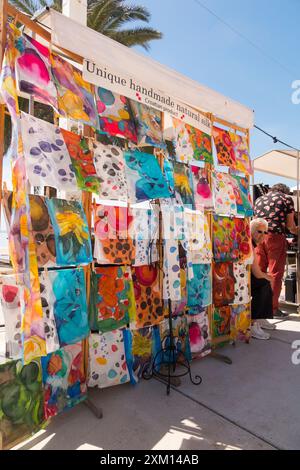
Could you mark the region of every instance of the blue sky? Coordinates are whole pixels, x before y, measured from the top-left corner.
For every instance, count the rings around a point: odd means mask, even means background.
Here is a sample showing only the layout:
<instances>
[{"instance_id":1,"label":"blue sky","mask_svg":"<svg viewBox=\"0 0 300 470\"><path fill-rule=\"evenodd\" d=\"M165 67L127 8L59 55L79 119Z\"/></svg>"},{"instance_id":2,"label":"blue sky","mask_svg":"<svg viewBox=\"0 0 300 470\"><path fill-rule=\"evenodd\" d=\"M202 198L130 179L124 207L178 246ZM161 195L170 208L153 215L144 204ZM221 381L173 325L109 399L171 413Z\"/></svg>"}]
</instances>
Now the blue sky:
<instances>
[{"instance_id":1,"label":"blue sky","mask_svg":"<svg viewBox=\"0 0 300 470\"><path fill-rule=\"evenodd\" d=\"M233 32L197 4L196 0L142 0L134 2L142 4L148 8L152 14L151 25L164 33L164 38L159 41L153 41L149 55L160 62L171 67L184 74L255 110L255 120L257 125L296 147L300 147L300 105L293 105L291 99L291 83L300 78L299 57L300 30L298 21L300 16L300 0L294 0L218 0L199 0L223 19L250 39L271 56L285 66L286 71ZM251 154L253 158L273 148L281 148L280 144L274 145L271 139L254 130L252 133ZM278 178L258 173L256 181L277 182ZM296 184L287 180L286 183Z\"/></svg>"},{"instance_id":2,"label":"blue sky","mask_svg":"<svg viewBox=\"0 0 300 470\"><path fill-rule=\"evenodd\" d=\"M255 110L256 124L269 132L294 146L300 147L300 105L294 105L291 100L292 90L291 85L294 80L300 79L298 46L300 42L300 30L298 24L300 13L300 0L211 0L199 0L219 16L254 42L268 54L284 65L290 71L286 71L229 29L198 4L196 0L129 0L128 3L141 4L147 7L152 14L151 25L163 32L164 38L159 41L152 41L150 53L138 48L142 52L186 75ZM255 130L252 133L251 154L253 158L273 148L281 148L280 144L273 144L272 140ZM256 182L276 183L278 178L264 174L257 174ZM4 170L4 179L8 178L7 161ZM294 185L295 182L286 180L287 184Z\"/></svg>"}]
</instances>

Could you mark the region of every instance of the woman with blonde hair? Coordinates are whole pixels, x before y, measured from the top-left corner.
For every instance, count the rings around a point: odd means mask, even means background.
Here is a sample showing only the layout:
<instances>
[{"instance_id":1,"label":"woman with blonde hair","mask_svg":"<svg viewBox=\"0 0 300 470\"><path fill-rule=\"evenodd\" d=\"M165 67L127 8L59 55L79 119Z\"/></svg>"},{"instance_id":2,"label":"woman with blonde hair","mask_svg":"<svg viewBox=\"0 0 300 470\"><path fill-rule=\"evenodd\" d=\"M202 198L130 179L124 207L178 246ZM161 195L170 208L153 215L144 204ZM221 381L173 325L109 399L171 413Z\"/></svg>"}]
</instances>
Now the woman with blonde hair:
<instances>
[{"instance_id":1,"label":"woman with blonde hair","mask_svg":"<svg viewBox=\"0 0 300 470\"><path fill-rule=\"evenodd\" d=\"M271 330L275 329L275 325L270 324L267 319L273 319L273 312L272 299L273 295L271 285L272 277L268 274L263 272L260 268L255 252L255 248L264 241L264 237L268 234L268 223L265 219L259 218L251 220L251 233L253 249L253 263L251 269L251 286L252 302L251 306L252 322L251 332L253 338L265 340L270 339L270 335L262 330L266 329Z\"/></svg>"}]
</instances>

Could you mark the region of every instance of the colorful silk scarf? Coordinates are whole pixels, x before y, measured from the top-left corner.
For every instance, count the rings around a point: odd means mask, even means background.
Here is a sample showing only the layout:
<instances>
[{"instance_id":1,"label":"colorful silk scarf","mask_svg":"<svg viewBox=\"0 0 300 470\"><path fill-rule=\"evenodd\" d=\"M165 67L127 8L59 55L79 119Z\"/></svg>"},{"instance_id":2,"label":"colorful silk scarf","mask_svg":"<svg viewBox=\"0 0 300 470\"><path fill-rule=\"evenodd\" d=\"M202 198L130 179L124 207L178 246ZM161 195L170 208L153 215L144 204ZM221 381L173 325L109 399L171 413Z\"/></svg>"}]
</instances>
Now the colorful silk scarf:
<instances>
[{"instance_id":1,"label":"colorful silk scarf","mask_svg":"<svg viewBox=\"0 0 300 470\"><path fill-rule=\"evenodd\" d=\"M133 223L132 234L135 244L135 257L133 265L138 266L148 265L158 261L158 257L157 242L159 234L159 208L155 205L151 205L151 209L141 209L132 207L131 209L133 217Z\"/></svg>"},{"instance_id":2,"label":"colorful silk scarf","mask_svg":"<svg viewBox=\"0 0 300 470\"><path fill-rule=\"evenodd\" d=\"M170 193L158 162L154 155L141 152L138 150L124 151L125 162L126 164L125 169L129 193L130 202L135 203L153 199L166 198L170 197Z\"/></svg>"},{"instance_id":3,"label":"colorful silk scarf","mask_svg":"<svg viewBox=\"0 0 300 470\"><path fill-rule=\"evenodd\" d=\"M30 434L39 430L45 421L43 408L44 394L42 386L42 373L40 360L36 359L25 365L20 360L10 361L0 365L0 414L1 418L0 423L0 431L2 435L2 443L4 447L11 448L17 441L21 441L27 438Z\"/></svg>"},{"instance_id":4,"label":"colorful silk scarf","mask_svg":"<svg viewBox=\"0 0 300 470\"><path fill-rule=\"evenodd\" d=\"M43 310L44 324L45 328L46 346L47 354L51 353L59 349L60 345L54 312L54 310L56 299L53 290L52 285L52 281L50 277L46 271L40 272L40 282L41 298Z\"/></svg>"},{"instance_id":5,"label":"colorful silk scarf","mask_svg":"<svg viewBox=\"0 0 300 470\"><path fill-rule=\"evenodd\" d=\"M182 315L172 319L172 327L174 342L176 350L178 361L179 361L191 360L191 351L189 337L189 332L186 315ZM170 337L169 335L170 331L169 320L165 319L159 326L162 349L167 349L170 345ZM160 356L161 362L168 363L169 361L174 362L174 356L167 351L166 351Z\"/></svg>"},{"instance_id":6,"label":"colorful silk scarf","mask_svg":"<svg viewBox=\"0 0 300 470\"><path fill-rule=\"evenodd\" d=\"M212 143L211 136L204 132L191 126L192 125L185 124L189 136L189 140L191 144L193 149L193 153L192 158L197 161L201 161L205 162L209 164L213 164Z\"/></svg>"},{"instance_id":7,"label":"colorful silk scarf","mask_svg":"<svg viewBox=\"0 0 300 470\"><path fill-rule=\"evenodd\" d=\"M189 167L183 164L178 162L174 162L174 176L175 192L177 195L178 199L183 205L187 206L191 209L195 209L195 204L193 183Z\"/></svg>"},{"instance_id":8,"label":"colorful silk scarf","mask_svg":"<svg viewBox=\"0 0 300 470\"><path fill-rule=\"evenodd\" d=\"M204 215L204 225L203 244L200 249L199 251L194 251L192 254L192 260L194 264L210 264L213 257L212 248L212 244L211 240L209 227L208 220L206 215Z\"/></svg>"},{"instance_id":9,"label":"colorful silk scarf","mask_svg":"<svg viewBox=\"0 0 300 470\"><path fill-rule=\"evenodd\" d=\"M82 207L81 203L74 201L66 201L61 199L53 198L46 201L52 224L54 229L56 250L56 259L58 265L63 266L85 264L92 262L92 255L90 235L85 214Z\"/></svg>"},{"instance_id":10,"label":"colorful silk scarf","mask_svg":"<svg viewBox=\"0 0 300 470\"><path fill-rule=\"evenodd\" d=\"M15 44L15 45L19 52L16 62L16 70L17 86L20 91L29 95L33 95L36 100L52 106L56 111L58 107L57 98L57 91L52 79L50 56L49 48L44 46L33 38L22 33L19 37Z\"/></svg>"},{"instance_id":11,"label":"colorful silk scarf","mask_svg":"<svg viewBox=\"0 0 300 470\"><path fill-rule=\"evenodd\" d=\"M32 186L50 186L62 190L72 191L77 190L77 187L74 168L61 131L57 126L24 113L22 113L21 120L21 130L24 149L26 168L29 181Z\"/></svg>"},{"instance_id":12,"label":"colorful silk scarf","mask_svg":"<svg viewBox=\"0 0 300 470\"><path fill-rule=\"evenodd\" d=\"M0 293L0 300L5 326L5 357L13 359L22 359L22 332L21 328L22 318L22 311L21 302L24 302L24 291L23 287L17 284L15 275L1 276Z\"/></svg>"},{"instance_id":13,"label":"colorful silk scarf","mask_svg":"<svg viewBox=\"0 0 300 470\"><path fill-rule=\"evenodd\" d=\"M213 313L212 330L212 335L213 339L217 340L223 337L225 341L230 334L231 318L231 306L224 306L222 307L214 307Z\"/></svg>"},{"instance_id":14,"label":"colorful silk scarf","mask_svg":"<svg viewBox=\"0 0 300 470\"><path fill-rule=\"evenodd\" d=\"M236 239L238 247L238 258L239 262L244 262L249 263L251 259L252 255L252 245L251 241L250 222L248 218L244 219L238 218L234 219Z\"/></svg>"},{"instance_id":15,"label":"colorful silk scarf","mask_svg":"<svg viewBox=\"0 0 300 470\"><path fill-rule=\"evenodd\" d=\"M14 271L19 276L21 272L24 285L24 306L22 312L22 324L24 361L28 363L33 359L46 354L46 347L40 291L36 253L32 233L29 199L27 195L27 183L28 185L23 147L20 130L19 111L17 95L15 62L19 54L15 46L15 41L20 35L19 31L12 25L8 30L8 39L1 76L1 84L4 90L3 97L11 114L12 124L12 141L11 146L13 190L12 211L9 236L9 246L10 256Z\"/></svg>"},{"instance_id":16,"label":"colorful silk scarf","mask_svg":"<svg viewBox=\"0 0 300 470\"><path fill-rule=\"evenodd\" d=\"M99 125L102 132L111 136L115 136L127 139L137 144L137 133L134 120L128 98L113 92L99 86L96 90L96 102L99 119Z\"/></svg>"},{"instance_id":17,"label":"colorful silk scarf","mask_svg":"<svg viewBox=\"0 0 300 470\"><path fill-rule=\"evenodd\" d=\"M187 317L189 329L189 335L191 351L193 357L202 358L211 353L211 336L207 311L203 310L204 311L196 315L190 316L188 315Z\"/></svg>"},{"instance_id":18,"label":"colorful silk scarf","mask_svg":"<svg viewBox=\"0 0 300 470\"><path fill-rule=\"evenodd\" d=\"M239 134L229 132L229 134L232 144L234 151L236 163L235 167L237 171L247 174L252 174L252 168L248 145L246 137L238 135Z\"/></svg>"},{"instance_id":19,"label":"colorful silk scarf","mask_svg":"<svg viewBox=\"0 0 300 470\"><path fill-rule=\"evenodd\" d=\"M237 215L237 209L236 196L232 184L232 177L227 174L213 171L212 175L213 185L214 200L215 210L216 214L220 215L224 215L228 216Z\"/></svg>"},{"instance_id":20,"label":"colorful silk scarf","mask_svg":"<svg viewBox=\"0 0 300 470\"><path fill-rule=\"evenodd\" d=\"M213 246L214 258L216 262L233 261L237 261L240 255L239 250L239 244L237 238L236 231L236 227L235 220L243 220L241 219L232 219L225 217L220 217L213 214Z\"/></svg>"},{"instance_id":21,"label":"colorful silk scarf","mask_svg":"<svg viewBox=\"0 0 300 470\"><path fill-rule=\"evenodd\" d=\"M204 241L204 211L193 211L185 208L184 213L184 223L185 231L184 235L185 245L185 249L189 252L198 252L202 249Z\"/></svg>"},{"instance_id":22,"label":"colorful silk scarf","mask_svg":"<svg viewBox=\"0 0 300 470\"><path fill-rule=\"evenodd\" d=\"M157 357L157 354L160 349L160 339L158 327L148 327L132 331L128 329L124 331L124 336L126 356L126 361L130 376L131 383L136 384L143 376L143 374L148 372L153 360Z\"/></svg>"},{"instance_id":23,"label":"colorful silk scarf","mask_svg":"<svg viewBox=\"0 0 300 470\"><path fill-rule=\"evenodd\" d=\"M198 265L194 264L193 267L193 273L194 275L192 279L188 279L187 284L188 301L187 304L189 307L193 307L202 308L211 305L212 288L211 281L211 266L207 264Z\"/></svg>"},{"instance_id":24,"label":"colorful silk scarf","mask_svg":"<svg viewBox=\"0 0 300 470\"><path fill-rule=\"evenodd\" d=\"M190 136L186 126L184 122L173 118L174 138L174 143L176 158L177 161L183 163L189 163L192 159L194 154L194 150L192 144L190 140Z\"/></svg>"},{"instance_id":25,"label":"colorful silk scarf","mask_svg":"<svg viewBox=\"0 0 300 470\"><path fill-rule=\"evenodd\" d=\"M54 270L48 272L49 282L47 282L46 289L43 294L49 305L53 310L59 341L61 347L66 345L73 344L87 337L89 332L86 293L86 286L83 268L77 269Z\"/></svg>"},{"instance_id":26,"label":"colorful silk scarf","mask_svg":"<svg viewBox=\"0 0 300 470\"><path fill-rule=\"evenodd\" d=\"M212 193L209 184L207 177L207 173L205 169L197 166L191 166L192 177L193 179L194 193L196 209L205 208L203 209L210 210L214 209L214 205Z\"/></svg>"},{"instance_id":27,"label":"colorful silk scarf","mask_svg":"<svg viewBox=\"0 0 300 470\"><path fill-rule=\"evenodd\" d=\"M221 307L233 303L235 295L235 280L233 268L233 263L215 263L213 266L213 302L216 307Z\"/></svg>"},{"instance_id":28,"label":"colorful silk scarf","mask_svg":"<svg viewBox=\"0 0 300 470\"><path fill-rule=\"evenodd\" d=\"M82 346L82 342L66 346L50 354L46 357L42 359L43 383L44 387L44 406L45 418L47 419L74 406L84 400L87 396L86 378L83 372L84 359Z\"/></svg>"},{"instance_id":29,"label":"colorful silk scarf","mask_svg":"<svg viewBox=\"0 0 300 470\"><path fill-rule=\"evenodd\" d=\"M164 263L163 284L163 299L169 299L176 302L181 301L181 279L180 274L179 253L178 240L164 240L163 243Z\"/></svg>"},{"instance_id":30,"label":"colorful silk scarf","mask_svg":"<svg viewBox=\"0 0 300 470\"><path fill-rule=\"evenodd\" d=\"M123 330L120 329L99 334L95 333L91 334L89 338L89 371L88 386L93 387L104 388L126 383L130 380L129 372L127 367L125 353Z\"/></svg>"},{"instance_id":31,"label":"colorful silk scarf","mask_svg":"<svg viewBox=\"0 0 300 470\"><path fill-rule=\"evenodd\" d=\"M92 85L83 80L81 71L76 68L56 54L51 54L51 67L55 85L57 90L58 100L58 105L59 113L64 117L82 122L83 123L94 127L98 127L98 121L94 93L94 89Z\"/></svg>"},{"instance_id":32,"label":"colorful silk scarf","mask_svg":"<svg viewBox=\"0 0 300 470\"><path fill-rule=\"evenodd\" d=\"M149 266L132 267L132 277L134 286L135 304L135 310L134 315L130 320L130 325L131 329L137 329L158 324L163 320L164 316L161 294L161 288L159 284L159 275L158 266L153 265Z\"/></svg>"},{"instance_id":33,"label":"colorful silk scarf","mask_svg":"<svg viewBox=\"0 0 300 470\"><path fill-rule=\"evenodd\" d=\"M107 199L127 202L128 198L128 191L125 170L125 163L122 149L113 145L105 145L99 142L95 142L93 145L94 161L96 172L100 182L99 195L100 199Z\"/></svg>"},{"instance_id":34,"label":"colorful silk scarf","mask_svg":"<svg viewBox=\"0 0 300 470\"><path fill-rule=\"evenodd\" d=\"M233 305L231 311L231 328L230 335L232 341L240 341L248 343L251 337L251 311L250 304L245 305Z\"/></svg>"},{"instance_id":35,"label":"colorful silk scarf","mask_svg":"<svg viewBox=\"0 0 300 470\"><path fill-rule=\"evenodd\" d=\"M216 147L218 164L226 166L232 168L236 168L236 163L235 154L232 142L230 136L229 132L217 127L213 127L213 135L215 146Z\"/></svg>"},{"instance_id":36,"label":"colorful silk scarf","mask_svg":"<svg viewBox=\"0 0 300 470\"><path fill-rule=\"evenodd\" d=\"M124 327L129 323L129 316L134 307L134 298L133 285L131 275L130 268L123 266L116 266L112 267L107 266L105 267L97 267L91 275L90 315L90 328L93 330L100 330L100 332L105 332L110 331Z\"/></svg>"},{"instance_id":37,"label":"colorful silk scarf","mask_svg":"<svg viewBox=\"0 0 300 470\"><path fill-rule=\"evenodd\" d=\"M253 217L253 206L249 189L249 180L246 178L242 178L238 176L232 175L232 184L235 189L237 200L237 214L246 217Z\"/></svg>"},{"instance_id":38,"label":"colorful silk scarf","mask_svg":"<svg viewBox=\"0 0 300 470\"><path fill-rule=\"evenodd\" d=\"M99 194L100 190L100 184L101 180L98 176L94 165L92 153L89 148L87 140L83 137L63 129L62 128L61 132L72 161L72 169L76 176L77 184L81 190Z\"/></svg>"},{"instance_id":39,"label":"colorful silk scarf","mask_svg":"<svg viewBox=\"0 0 300 470\"><path fill-rule=\"evenodd\" d=\"M94 208L95 245L95 250L94 255L98 262L102 264L133 264L135 257L135 244L130 232L133 220L132 214L127 207L117 207L112 206L96 205Z\"/></svg>"},{"instance_id":40,"label":"colorful silk scarf","mask_svg":"<svg viewBox=\"0 0 300 470\"><path fill-rule=\"evenodd\" d=\"M162 117L162 112L159 111L144 104L137 102L133 100L129 100L131 109L134 117L135 125L137 133L137 139L138 145L148 145L156 147L165 148L165 144L163 140Z\"/></svg>"},{"instance_id":41,"label":"colorful silk scarf","mask_svg":"<svg viewBox=\"0 0 300 470\"><path fill-rule=\"evenodd\" d=\"M235 280L235 288L234 299L233 303L236 305L246 304L250 302L249 285L250 278L248 269L247 265L240 263L233 263L233 269Z\"/></svg>"},{"instance_id":42,"label":"colorful silk scarf","mask_svg":"<svg viewBox=\"0 0 300 470\"><path fill-rule=\"evenodd\" d=\"M37 257L38 267L45 267L54 266L56 263L56 252L54 235L54 231L50 219L45 200L43 197L36 195L29 195L30 210L33 236L34 240ZM12 201L13 195L10 191L3 195L3 204L7 221L8 231L10 226L12 213ZM19 245L18 251L21 255L22 250Z\"/></svg>"}]
</instances>

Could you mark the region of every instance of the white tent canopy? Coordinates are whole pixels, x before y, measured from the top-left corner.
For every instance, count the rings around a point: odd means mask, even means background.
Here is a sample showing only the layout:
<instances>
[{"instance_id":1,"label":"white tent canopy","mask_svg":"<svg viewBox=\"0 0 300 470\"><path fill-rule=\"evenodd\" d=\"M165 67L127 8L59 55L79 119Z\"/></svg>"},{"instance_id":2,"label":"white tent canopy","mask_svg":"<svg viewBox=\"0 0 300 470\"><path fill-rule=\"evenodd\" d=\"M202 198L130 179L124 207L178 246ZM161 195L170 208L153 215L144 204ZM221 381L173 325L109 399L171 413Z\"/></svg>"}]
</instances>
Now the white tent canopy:
<instances>
[{"instance_id":1,"label":"white tent canopy","mask_svg":"<svg viewBox=\"0 0 300 470\"><path fill-rule=\"evenodd\" d=\"M297 151L291 150L272 150L256 158L253 163L254 167L254 171L259 171L286 178L290 179L297 180Z\"/></svg>"},{"instance_id":2,"label":"white tent canopy","mask_svg":"<svg viewBox=\"0 0 300 470\"><path fill-rule=\"evenodd\" d=\"M51 9L51 19L52 41L56 46L61 47L95 63L99 66L111 67L122 72L129 71L141 82L161 91L182 102L201 111L211 113L219 118L248 129L252 128L254 123L254 111L230 99L207 87L199 84L195 81L186 77L167 67L91 29Z\"/></svg>"}]
</instances>

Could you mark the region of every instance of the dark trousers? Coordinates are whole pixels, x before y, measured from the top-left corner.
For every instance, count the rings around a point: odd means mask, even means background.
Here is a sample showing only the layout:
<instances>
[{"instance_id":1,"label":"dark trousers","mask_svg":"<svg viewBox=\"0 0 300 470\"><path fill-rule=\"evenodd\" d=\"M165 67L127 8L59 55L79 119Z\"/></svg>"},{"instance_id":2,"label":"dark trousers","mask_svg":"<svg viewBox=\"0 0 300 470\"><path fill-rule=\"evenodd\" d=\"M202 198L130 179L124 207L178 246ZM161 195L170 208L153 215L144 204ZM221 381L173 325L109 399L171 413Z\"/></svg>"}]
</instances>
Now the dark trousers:
<instances>
[{"instance_id":1,"label":"dark trousers","mask_svg":"<svg viewBox=\"0 0 300 470\"><path fill-rule=\"evenodd\" d=\"M273 303L273 312L275 313L278 308L279 302L279 298L282 287L282 281L284 273L286 261L286 239L284 234L269 233L265 238L264 242L260 244L256 247L256 253L260 267L263 272L268 272L272 277Z\"/></svg>"},{"instance_id":2,"label":"dark trousers","mask_svg":"<svg viewBox=\"0 0 300 470\"><path fill-rule=\"evenodd\" d=\"M273 294L270 282L265 279L257 279L255 276L251 275L251 291L252 297L251 310L252 320L265 319L269 319L273 318L273 311L272 300Z\"/></svg>"}]
</instances>

